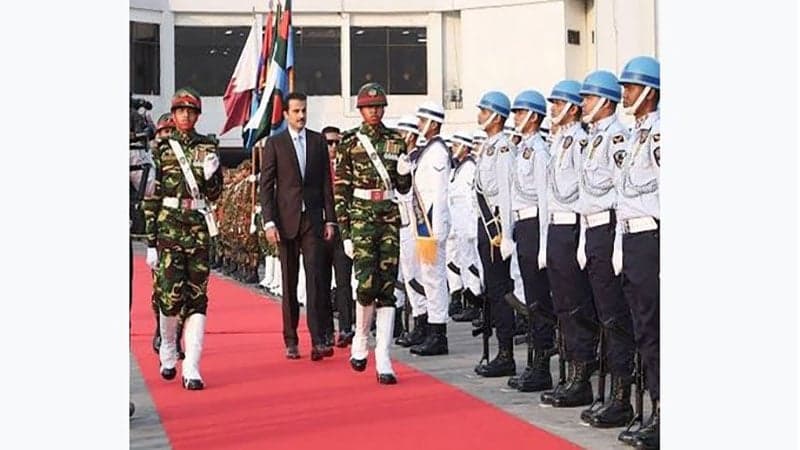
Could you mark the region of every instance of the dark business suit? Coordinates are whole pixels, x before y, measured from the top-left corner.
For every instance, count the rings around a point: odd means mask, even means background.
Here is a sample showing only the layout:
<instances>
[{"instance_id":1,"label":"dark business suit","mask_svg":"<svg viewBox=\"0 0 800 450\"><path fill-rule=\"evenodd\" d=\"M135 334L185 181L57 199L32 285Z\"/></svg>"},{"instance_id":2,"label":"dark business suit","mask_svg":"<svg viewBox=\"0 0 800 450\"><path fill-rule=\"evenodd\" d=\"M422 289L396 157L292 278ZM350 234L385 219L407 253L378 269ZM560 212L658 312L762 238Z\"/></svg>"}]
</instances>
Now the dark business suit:
<instances>
[{"instance_id":1,"label":"dark business suit","mask_svg":"<svg viewBox=\"0 0 800 450\"><path fill-rule=\"evenodd\" d=\"M299 305L297 299L297 289L300 251L303 253L307 295L307 322L313 345L324 345L327 325L331 319L331 307L324 292L330 287L323 286L320 274L323 252L323 237L324 222L336 223L327 149L324 138L318 133L306 129L305 136L305 170L302 176L295 146L288 130L267 139L261 161L261 204L264 223L274 222L280 235L279 254L282 272L283 298L282 304L284 341L287 346L298 344L297 326L299 321ZM300 211L305 203L305 212Z\"/></svg>"}]
</instances>

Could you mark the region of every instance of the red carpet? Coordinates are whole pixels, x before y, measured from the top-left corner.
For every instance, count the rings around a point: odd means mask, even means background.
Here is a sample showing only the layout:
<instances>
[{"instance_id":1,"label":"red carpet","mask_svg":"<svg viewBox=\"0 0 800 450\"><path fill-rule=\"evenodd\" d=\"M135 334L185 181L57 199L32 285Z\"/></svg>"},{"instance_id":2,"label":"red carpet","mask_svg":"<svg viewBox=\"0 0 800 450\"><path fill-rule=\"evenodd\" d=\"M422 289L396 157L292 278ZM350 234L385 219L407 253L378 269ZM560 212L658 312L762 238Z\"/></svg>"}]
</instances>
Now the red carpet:
<instances>
[{"instance_id":1,"label":"red carpet","mask_svg":"<svg viewBox=\"0 0 800 450\"><path fill-rule=\"evenodd\" d=\"M199 392L184 391L180 384L180 367L176 379L164 382L159 376L157 357L151 347L154 318L150 308L151 278L142 258L135 258L134 305L132 316L133 349L171 445L175 450L248 449L332 450L337 449L419 450L425 449L508 449L521 447L533 449L558 449L579 448L574 444L541 430L457 389L404 365L393 363L400 382L394 386L377 385L372 352L367 370L361 373L353 372L348 365L349 349L336 349L335 357L319 362L310 362L308 337L301 317L301 360L289 361L284 358L280 305L226 280L214 277L210 280L207 330L201 367L207 389Z\"/></svg>"}]
</instances>

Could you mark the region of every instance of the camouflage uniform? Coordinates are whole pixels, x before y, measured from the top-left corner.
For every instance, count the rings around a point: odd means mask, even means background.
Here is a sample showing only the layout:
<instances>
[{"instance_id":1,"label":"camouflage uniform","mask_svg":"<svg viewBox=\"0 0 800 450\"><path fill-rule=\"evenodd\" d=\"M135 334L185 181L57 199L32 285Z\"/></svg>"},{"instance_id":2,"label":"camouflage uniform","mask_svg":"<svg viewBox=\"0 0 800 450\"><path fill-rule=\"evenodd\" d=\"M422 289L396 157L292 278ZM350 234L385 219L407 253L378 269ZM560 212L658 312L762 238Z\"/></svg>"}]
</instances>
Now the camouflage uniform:
<instances>
[{"instance_id":1,"label":"camouflage uniform","mask_svg":"<svg viewBox=\"0 0 800 450\"><path fill-rule=\"evenodd\" d=\"M398 270L400 211L392 196L394 188L401 193L407 193L411 186L411 174L399 175L397 171L397 160L406 149L402 135L380 123L373 126L363 122L360 127L345 132L336 151L335 184L335 209L345 249L352 248L353 272L357 284L356 295L355 333L351 348L351 367L357 371L365 371L368 354L367 337L374 314L376 318L375 363L379 384L396 384L396 380L389 355L390 344L393 332L396 299L394 293ZM361 87L357 100L357 108L371 109L386 106L386 94L381 86L373 83ZM383 164L390 180L391 186L386 186L367 151L358 138L358 134L364 135L372 145Z\"/></svg>"},{"instance_id":2,"label":"camouflage uniform","mask_svg":"<svg viewBox=\"0 0 800 450\"><path fill-rule=\"evenodd\" d=\"M383 162L395 188L407 191L410 186L410 176L401 177L396 174L396 162L400 152L404 150L404 142L399 133L386 127L381 123L376 128L363 124L358 128L345 131L336 152L335 199L336 212L343 240L351 239L353 243L353 269L358 285L355 299L364 306L376 301L381 306L395 306L394 287L396 279L399 254L399 237L400 217L397 204L390 199L378 201L366 200L353 197L353 189L385 190L383 183L368 155L357 139L356 132L360 132L369 138Z\"/></svg>"},{"instance_id":3,"label":"camouflage uniform","mask_svg":"<svg viewBox=\"0 0 800 450\"><path fill-rule=\"evenodd\" d=\"M183 151L196 181L199 192L199 199L214 201L221 195L223 183L222 172L218 169L206 180L204 170L206 159L217 152L217 140L213 137L201 135L192 130L185 132L175 131L166 139L160 139L153 155L155 170L155 190L145 203L146 237L149 249L157 248L158 264L156 274L159 293L161 332L160 360L162 377L169 379L174 378L177 356L174 333L177 325L177 316L180 312L186 317L187 341L186 359L183 364L184 386L188 389L203 389L198 369L208 300L207 289L209 270L209 231L204 216L197 206L188 204L193 198L176 155L169 142L175 140ZM172 111L179 109L193 109L200 115L200 95L190 89L179 89L172 100Z\"/></svg>"}]
</instances>

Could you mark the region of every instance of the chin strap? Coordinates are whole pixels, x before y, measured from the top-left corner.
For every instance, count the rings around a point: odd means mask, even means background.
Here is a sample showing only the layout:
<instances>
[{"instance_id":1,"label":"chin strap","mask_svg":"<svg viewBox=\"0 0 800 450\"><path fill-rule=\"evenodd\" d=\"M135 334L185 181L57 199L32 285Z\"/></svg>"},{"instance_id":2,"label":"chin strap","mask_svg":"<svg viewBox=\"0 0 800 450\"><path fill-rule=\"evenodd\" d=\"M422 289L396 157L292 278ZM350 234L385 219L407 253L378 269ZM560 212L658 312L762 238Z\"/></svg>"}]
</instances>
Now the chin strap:
<instances>
[{"instance_id":1,"label":"chin strap","mask_svg":"<svg viewBox=\"0 0 800 450\"><path fill-rule=\"evenodd\" d=\"M624 109L624 113L628 115L634 115L635 113L641 105L641 104L649 93L651 89L650 85L645 87L636 100L632 106Z\"/></svg>"},{"instance_id":2,"label":"chin strap","mask_svg":"<svg viewBox=\"0 0 800 450\"><path fill-rule=\"evenodd\" d=\"M583 122L588 124L592 123L595 116L600 110L607 100L606 98L600 98L600 100L596 103L594 108L590 112L590 113L582 117Z\"/></svg>"}]
</instances>

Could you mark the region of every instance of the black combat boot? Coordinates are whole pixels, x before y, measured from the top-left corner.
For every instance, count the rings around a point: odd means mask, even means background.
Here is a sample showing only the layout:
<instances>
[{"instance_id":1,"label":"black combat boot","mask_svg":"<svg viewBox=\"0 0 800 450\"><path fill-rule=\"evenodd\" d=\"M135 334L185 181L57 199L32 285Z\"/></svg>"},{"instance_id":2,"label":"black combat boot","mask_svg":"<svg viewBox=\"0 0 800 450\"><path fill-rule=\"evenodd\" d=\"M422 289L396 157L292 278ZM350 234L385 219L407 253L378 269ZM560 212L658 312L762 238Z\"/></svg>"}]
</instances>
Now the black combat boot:
<instances>
[{"instance_id":1,"label":"black combat boot","mask_svg":"<svg viewBox=\"0 0 800 450\"><path fill-rule=\"evenodd\" d=\"M403 347L410 347L416 345L422 344L425 340L428 334L427 313L414 318L414 326L411 332L397 339L395 343Z\"/></svg>"},{"instance_id":2,"label":"black combat boot","mask_svg":"<svg viewBox=\"0 0 800 450\"><path fill-rule=\"evenodd\" d=\"M633 417L633 408L630 400L631 394L631 381L630 377L612 376L611 399L601 408L592 415L588 422L592 427L599 428L610 428L621 427L627 425Z\"/></svg>"},{"instance_id":3,"label":"black combat boot","mask_svg":"<svg viewBox=\"0 0 800 450\"><path fill-rule=\"evenodd\" d=\"M558 396L554 396L552 404L555 407L568 407L587 406L593 403L593 390L589 380L590 376L590 363L586 362L574 362L572 383L571 381Z\"/></svg>"},{"instance_id":4,"label":"black combat boot","mask_svg":"<svg viewBox=\"0 0 800 450\"><path fill-rule=\"evenodd\" d=\"M246 276L244 278L244 282L248 284L255 284L259 282L258 270L257 265L255 268L253 267L248 268L246 272Z\"/></svg>"},{"instance_id":5,"label":"black combat boot","mask_svg":"<svg viewBox=\"0 0 800 450\"><path fill-rule=\"evenodd\" d=\"M528 321L527 317L521 314L518 314L515 312L514 336L526 336L528 332L529 327L528 325Z\"/></svg>"},{"instance_id":6,"label":"black combat boot","mask_svg":"<svg viewBox=\"0 0 800 450\"><path fill-rule=\"evenodd\" d=\"M476 374L485 377L497 377L512 376L516 374L516 367L512 351L510 346L506 347L501 347L495 359L486 364L482 364L476 367L475 370Z\"/></svg>"},{"instance_id":7,"label":"black combat boot","mask_svg":"<svg viewBox=\"0 0 800 450\"><path fill-rule=\"evenodd\" d=\"M452 317L457 314L463 311L462 298L463 290L457 290L451 294L451 299L448 308L448 316Z\"/></svg>"},{"instance_id":8,"label":"black combat boot","mask_svg":"<svg viewBox=\"0 0 800 450\"><path fill-rule=\"evenodd\" d=\"M550 371L550 359L552 354L550 351L536 350L532 367L526 369L518 380L516 389L522 392L537 392L552 389L553 385L552 378Z\"/></svg>"},{"instance_id":9,"label":"black combat boot","mask_svg":"<svg viewBox=\"0 0 800 450\"><path fill-rule=\"evenodd\" d=\"M657 399L653 404L653 412L649 424L633 434L633 440L632 445L636 448L650 450L659 448L660 440L659 434L660 414L660 403Z\"/></svg>"},{"instance_id":10,"label":"black combat boot","mask_svg":"<svg viewBox=\"0 0 800 450\"><path fill-rule=\"evenodd\" d=\"M566 360L566 369L567 375L564 382L560 382L553 390L543 392L540 396L540 404L552 406L554 399L562 394L562 393L572 382L575 370L573 361Z\"/></svg>"},{"instance_id":11,"label":"black combat boot","mask_svg":"<svg viewBox=\"0 0 800 450\"><path fill-rule=\"evenodd\" d=\"M446 335L446 324L428 324L429 333L424 342L418 345L412 346L410 349L410 353L422 356L431 356L448 354L448 343Z\"/></svg>"},{"instance_id":12,"label":"black combat boot","mask_svg":"<svg viewBox=\"0 0 800 450\"><path fill-rule=\"evenodd\" d=\"M223 275L227 276L231 276L234 270L234 266L233 262L229 259L224 259L222 266L222 271Z\"/></svg>"},{"instance_id":13,"label":"black combat boot","mask_svg":"<svg viewBox=\"0 0 800 450\"><path fill-rule=\"evenodd\" d=\"M476 296L468 289L463 289L462 295L464 306L461 312L452 316L452 319L457 322L469 322L479 318L482 304L482 299Z\"/></svg>"}]
</instances>

